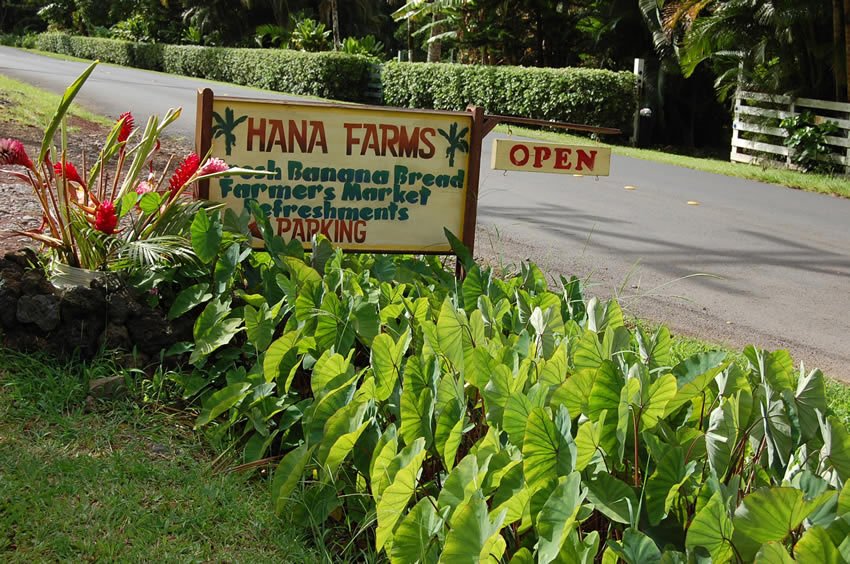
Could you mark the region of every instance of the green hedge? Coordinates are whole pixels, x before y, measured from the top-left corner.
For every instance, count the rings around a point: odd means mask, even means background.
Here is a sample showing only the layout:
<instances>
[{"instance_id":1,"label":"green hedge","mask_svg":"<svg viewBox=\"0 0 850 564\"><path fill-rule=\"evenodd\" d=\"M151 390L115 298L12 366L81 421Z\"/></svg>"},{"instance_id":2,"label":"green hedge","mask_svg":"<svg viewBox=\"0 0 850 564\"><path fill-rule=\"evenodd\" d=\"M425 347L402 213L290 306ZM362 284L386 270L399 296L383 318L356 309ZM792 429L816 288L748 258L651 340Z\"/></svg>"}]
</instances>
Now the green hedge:
<instances>
[{"instance_id":1,"label":"green hedge","mask_svg":"<svg viewBox=\"0 0 850 564\"><path fill-rule=\"evenodd\" d=\"M383 66L382 82L385 104L394 106L451 110L461 110L471 103L482 106L490 113L613 127L629 131L636 106L634 73L628 72L616 72L604 70L571 68L559 69L447 64L409 63L388 63Z\"/></svg>"},{"instance_id":2,"label":"green hedge","mask_svg":"<svg viewBox=\"0 0 850 564\"><path fill-rule=\"evenodd\" d=\"M59 33L43 33L37 39L37 49L88 59L98 59L104 62L228 82L301 95L309 95L348 101L364 101L372 63L366 57L333 52L311 53L283 50L227 48L136 43L120 40L75 36Z\"/></svg>"}]
</instances>

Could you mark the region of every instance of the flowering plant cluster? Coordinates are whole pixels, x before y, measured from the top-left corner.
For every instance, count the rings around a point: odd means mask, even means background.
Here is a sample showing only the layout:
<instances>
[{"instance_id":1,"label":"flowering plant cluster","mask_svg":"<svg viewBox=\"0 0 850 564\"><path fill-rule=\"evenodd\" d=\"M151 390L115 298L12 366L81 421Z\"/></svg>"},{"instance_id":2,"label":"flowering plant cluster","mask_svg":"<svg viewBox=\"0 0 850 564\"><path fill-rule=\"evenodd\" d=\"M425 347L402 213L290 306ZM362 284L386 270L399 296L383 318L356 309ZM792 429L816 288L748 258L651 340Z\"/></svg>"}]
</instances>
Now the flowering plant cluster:
<instances>
[{"instance_id":1,"label":"flowering plant cluster","mask_svg":"<svg viewBox=\"0 0 850 564\"><path fill-rule=\"evenodd\" d=\"M189 231L194 216L205 203L191 197L192 187L199 179L242 172L215 158L204 158L191 152L168 174L173 156L158 174L153 160L160 151L159 139L163 130L180 116L180 110L169 110L163 119L151 116L143 130L136 127L133 115L128 112L121 115L112 128L98 156L89 164L84 153L79 164L69 161L64 116L72 100L94 68L95 62L68 89L44 136L40 153L36 159L30 158L23 144L17 139L0 139L0 164L9 167L5 171L30 185L43 213L39 228L18 232L39 242L50 252L52 260L71 266L95 270L143 267L166 261L192 260L193 254ZM61 148L52 147L53 135L61 128Z\"/></svg>"}]
</instances>

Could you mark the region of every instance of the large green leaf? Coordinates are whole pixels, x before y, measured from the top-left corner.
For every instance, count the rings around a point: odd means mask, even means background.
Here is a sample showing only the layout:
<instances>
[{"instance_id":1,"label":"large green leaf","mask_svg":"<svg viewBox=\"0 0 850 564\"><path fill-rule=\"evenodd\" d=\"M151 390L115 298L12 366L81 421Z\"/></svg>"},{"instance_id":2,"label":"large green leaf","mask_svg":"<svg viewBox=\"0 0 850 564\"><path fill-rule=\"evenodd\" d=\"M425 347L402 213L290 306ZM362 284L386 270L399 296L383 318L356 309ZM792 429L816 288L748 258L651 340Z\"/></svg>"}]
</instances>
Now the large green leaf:
<instances>
[{"instance_id":1,"label":"large green leaf","mask_svg":"<svg viewBox=\"0 0 850 564\"><path fill-rule=\"evenodd\" d=\"M226 318L230 313L230 299L212 300L205 308L194 324L193 333L195 341L195 348L190 357L190 363L195 364L220 347L230 342L233 337L241 330L242 321L238 318Z\"/></svg>"},{"instance_id":2,"label":"large green leaf","mask_svg":"<svg viewBox=\"0 0 850 564\"><path fill-rule=\"evenodd\" d=\"M316 453L316 458L319 464L328 471L329 475L334 475L339 466L351 452L361 435L372 421L364 419L368 406L368 400L359 402L355 400L329 417L324 428L324 433Z\"/></svg>"},{"instance_id":3,"label":"large green leaf","mask_svg":"<svg viewBox=\"0 0 850 564\"><path fill-rule=\"evenodd\" d=\"M571 422L567 411L562 405L556 413L554 421L545 409L537 407L533 409L528 419L522 449L525 480L532 490L548 482L569 474L575 469L576 447L570 432Z\"/></svg>"},{"instance_id":4,"label":"large green leaf","mask_svg":"<svg viewBox=\"0 0 850 564\"><path fill-rule=\"evenodd\" d=\"M494 516L505 510L505 523L510 524L522 518L530 501L530 490L526 487L521 463L510 467L501 480L497 491L493 496L491 505L494 509L490 512Z\"/></svg>"},{"instance_id":5,"label":"large green leaf","mask_svg":"<svg viewBox=\"0 0 850 564\"><path fill-rule=\"evenodd\" d=\"M814 370L806 375L801 375L796 389L795 400L802 439L805 443L815 437L819 429L817 412L826 413L827 407L825 384L823 375L820 370Z\"/></svg>"},{"instance_id":6,"label":"large green leaf","mask_svg":"<svg viewBox=\"0 0 850 564\"><path fill-rule=\"evenodd\" d=\"M581 484L581 474L573 471L569 476L559 478L558 483L536 517L536 527L539 535L538 548L538 562L544 564L556 560L563 545L575 525L576 518L587 491Z\"/></svg>"},{"instance_id":7,"label":"large green leaf","mask_svg":"<svg viewBox=\"0 0 850 564\"><path fill-rule=\"evenodd\" d=\"M607 415L607 411L601 411L598 421L592 421L588 420L581 424L577 432L575 439L577 450L576 469L582 471L586 468L593 458L597 453L604 455L605 451L602 441L602 432Z\"/></svg>"},{"instance_id":8,"label":"large green leaf","mask_svg":"<svg viewBox=\"0 0 850 564\"><path fill-rule=\"evenodd\" d=\"M504 541L499 535L504 515L497 516L493 523L489 519L487 505L480 491L476 491L472 497L462 506L457 511L451 528L446 536L445 544L439 561L448 564L461 564L465 563L476 564L480 562L500 561L504 547Z\"/></svg>"},{"instance_id":9,"label":"large green leaf","mask_svg":"<svg viewBox=\"0 0 850 564\"><path fill-rule=\"evenodd\" d=\"M268 304L264 303L257 309L250 305L245 305L243 310L245 321L245 329L248 340L259 351L267 350L272 340L276 327L275 319L279 311L279 307L273 308L269 308Z\"/></svg>"},{"instance_id":10,"label":"large green leaf","mask_svg":"<svg viewBox=\"0 0 850 564\"><path fill-rule=\"evenodd\" d=\"M294 330L283 335L272 343L266 352L263 361L263 373L267 382L276 381L282 385L283 392L288 392L293 377L299 363L297 344L299 333Z\"/></svg>"},{"instance_id":11,"label":"large green leaf","mask_svg":"<svg viewBox=\"0 0 850 564\"><path fill-rule=\"evenodd\" d=\"M655 526L663 520L671 509L679 494L680 489L694 472L696 468L696 461L685 462L684 453L682 447L673 447L667 449L665 456L657 461L656 468L647 481L644 490L646 498L646 506L651 526Z\"/></svg>"},{"instance_id":12,"label":"large green leaf","mask_svg":"<svg viewBox=\"0 0 850 564\"><path fill-rule=\"evenodd\" d=\"M525 430L528 419L531 412L534 407L544 407L541 405L533 405L527 396L521 393L515 393L509 397L506 403L503 418L503 428L508 433L511 443L518 447L522 447Z\"/></svg>"},{"instance_id":13,"label":"large green leaf","mask_svg":"<svg viewBox=\"0 0 850 564\"><path fill-rule=\"evenodd\" d=\"M312 451L306 444L302 445L286 454L279 464L275 472L271 488L272 497L276 515L282 515L289 501L292 494L301 480Z\"/></svg>"},{"instance_id":14,"label":"large green leaf","mask_svg":"<svg viewBox=\"0 0 850 564\"><path fill-rule=\"evenodd\" d=\"M410 332L405 332L396 342L388 334L377 335L372 342L371 351L371 362L372 370L375 376L378 397L378 401L386 401L392 393L398 380L403 364L403 359L411 340Z\"/></svg>"},{"instance_id":15,"label":"large green leaf","mask_svg":"<svg viewBox=\"0 0 850 564\"><path fill-rule=\"evenodd\" d=\"M667 405L666 413L672 413L695 397L703 393L714 380L717 375L727 368L732 361L725 352L714 351L716 352L705 352L696 354L684 360L673 368L672 373L677 378L678 391L675 397Z\"/></svg>"},{"instance_id":16,"label":"large green leaf","mask_svg":"<svg viewBox=\"0 0 850 564\"><path fill-rule=\"evenodd\" d=\"M474 454L469 454L461 460L449 474L443 484L443 489L439 492L438 502L440 509L449 509L445 518L451 522L452 513L460 506L469 500L476 491L480 490L488 471L489 458L485 459L480 466L477 458Z\"/></svg>"},{"instance_id":17,"label":"large green leaf","mask_svg":"<svg viewBox=\"0 0 850 564\"><path fill-rule=\"evenodd\" d=\"M190 231L192 247L198 257L203 263L208 264L217 256L220 244L222 240L223 228L218 211L213 212L211 217L208 216L206 210L201 209L197 213L191 225Z\"/></svg>"},{"instance_id":18,"label":"large green leaf","mask_svg":"<svg viewBox=\"0 0 850 564\"><path fill-rule=\"evenodd\" d=\"M583 369L573 374L562 383L553 393L550 402L552 408L563 404L572 415L581 413L587 415L590 411L589 405L593 386L598 373L602 371L609 371L616 370L610 362L606 362L593 369Z\"/></svg>"},{"instance_id":19,"label":"large green leaf","mask_svg":"<svg viewBox=\"0 0 850 564\"><path fill-rule=\"evenodd\" d=\"M196 428L202 427L241 402L250 392L251 385L246 382L242 382L229 385L217 391L203 401L203 407L195 423Z\"/></svg>"},{"instance_id":20,"label":"large green leaf","mask_svg":"<svg viewBox=\"0 0 850 564\"><path fill-rule=\"evenodd\" d=\"M452 373L448 373L443 376L438 388L436 407L437 417L434 439L437 449L443 460L444 465L449 471L454 466L456 452L461 442L465 416L465 397L461 379L457 380Z\"/></svg>"},{"instance_id":21,"label":"large green leaf","mask_svg":"<svg viewBox=\"0 0 850 564\"><path fill-rule=\"evenodd\" d=\"M435 509L436 501L432 498L427 497L421 499L411 510L398 525L393 537L390 559L393 564L434 564L439 560L440 547L436 536L443 524L443 520Z\"/></svg>"},{"instance_id":22,"label":"large green leaf","mask_svg":"<svg viewBox=\"0 0 850 564\"><path fill-rule=\"evenodd\" d=\"M731 561L734 555L733 548L731 544L733 528L732 521L728 514L720 492L714 493L709 501L695 516L688 529L686 539L686 547L690 549L701 547L710 553L713 562L719 564Z\"/></svg>"},{"instance_id":23,"label":"large green leaf","mask_svg":"<svg viewBox=\"0 0 850 564\"><path fill-rule=\"evenodd\" d=\"M646 394L646 398L642 400L640 407L642 429L647 430L652 429L664 415L667 405L677 394L677 385L675 377L670 374L666 374L653 381Z\"/></svg>"},{"instance_id":24,"label":"large green leaf","mask_svg":"<svg viewBox=\"0 0 850 564\"><path fill-rule=\"evenodd\" d=\"M369 479L370 477L370 488L373 496L376 500L380 498L384 490L389 484L393 477L390 473L390 467L398 452L398 443L397 432L395 426L391 424L379 438L375 446L370 464Z\"/></svg>"},{"instance_id":25,"label":"large green leaf","mask_svg":"<svg viewBox=\"0 0 850 564\"><path fill-rule=\"evenodd\" d=\"M600 366L596 373L590 395L588 401L588 410L586 414L590 420L597 420L601 411L606 411L610 414L617 413L620 405L621 391L625 384L623 379L615 365L610 361L604 361Z\"/></svg>"},{"instance_id":26,"label":"large green leaf","mask_svg":"<svg viewBox=\"0 0 850 564\"><path fill-rule=\"evenodd\" d=\"M793 531L816 509L834 495L834 490L812 500L804 500L802 490L789 487L775 487L773 488L763 488L748 495L737 509L733 520L734 530L733 543L744 558L751 558L762 544L773 541L781 542Z\"/></svg>"},{"instance_id":27,"label":"large green leaf","mask_svg":"<svg viewBox=\"0 0 850 564\"><path fill-rule=\"evenodd\" d=\"M377 513L376 548L380 550L391 540L396 525L403 515L416 487L417 477L423 461L427 453L424 449L424 439L419 439L399 454L396 459L404 461L397 470L388 486L384 489L377 504Z\"/></svg>"},{"instance_id":28,"label":"large green leaf","mask_svg":"<svg viewBox=\"0 0 850 564\"><path fill-rule=\"evenodd\" d=\"M650 371L669 366L672 361L672 340L669 331L666 327L662 326L657 329L655 333L650 337L639 327L635 334L639 349L642 361L648 365Z\"/></svg>"},{"instance_id":29,"label":"large green leaf","mask_svg":"<svg viewBox=\"0 0 850 564\"><path fill-rule=\"evenodd\" d=\"M209 290L209 283L200 283L188 287L182 290L176 297L168 313L168 319L171 320L178 318L199 305L208 301L213 297Z\"/></svg>"},{"instance_id":30,"label":"large green leaf","mask_svg":"<svg viewBox=\"0 0 850 564\"><path fill-rule=\"evenodd\" d=\"M721 479L725 476L731 460L732 452L736 444L738 431L736 401L727 399L719 406L712 411L709 419L709 423L705 436L706 448L709 466L716 476Z\"/></svg>"},{"instance_id":31,"label":"large green leaf","mask_svg":"<svg viewBox=\"0 0 850 564\"><path fill-rule=\"evenodd\" d=\"M454 370L458 372L464 372L464 333L468 328L464 313L455 309L450 299L446 298L443 303L437 323L437 337L440 350L449 362Z\"/></svg>"},{"instance_id":32,"label":"large green leaf","mask_svg":"<svg viewBox=\"0 0 850 564\"><path fill-rule=\"evenodd\" d=\"M611 550L628 564L660 564L661 560L661 553L656 544L648 537L639 531L633 528L629 528L624 532L622 541L609 541L608 546Z\"/></svg>"},{"instance_id":33,"label":"large green leaf","mask_svg":"<svg viewBox=\"0 0 850 564\"><path fill-rule=\"evenodd\" d=\"M754 562L758 562L760 564L794 564L794 560L788 553L782 543L774 541L771 541L763 545L755 556Z\"/></svg>"},{"instance_id":34,"label":"large green leaf","mask_svg":"<svg viewBox=\"0 0 850 564\"><path fill-rule=\"evenodd\" d=\"M595 508L613 521L626 524L636 523L638 512L638 500L633 488L617 478L605 472L600 472L586 483L588 489L587 498L594 504Z\"/></svg>"},{"instance_id":35,"label":"large green leaf","mask_svg":"<svg viewBox=\"0 0 850 564\"><path fill-rule=\"evenodd\" d=\"M823 437L824 443L820 454L823 461L828 463L834 470L837 474L838 478L841 482L846 482L850 477L850 435L841 420L834 416L824 420L820 415L821 433Z\"/></svg>"},{"instance_id":36,"label":"large green leaf","mask_svg":"<svg viewBox=\"0 0 850 564\"><path fill-rule=\"evenodd\" d=\"M838 551L826 530L821 527L816 526L808 529L797 542L794 547L794 554L798 562L805 563L828 564L837 564L842 560Z\"/></svg>"}]
</instances>

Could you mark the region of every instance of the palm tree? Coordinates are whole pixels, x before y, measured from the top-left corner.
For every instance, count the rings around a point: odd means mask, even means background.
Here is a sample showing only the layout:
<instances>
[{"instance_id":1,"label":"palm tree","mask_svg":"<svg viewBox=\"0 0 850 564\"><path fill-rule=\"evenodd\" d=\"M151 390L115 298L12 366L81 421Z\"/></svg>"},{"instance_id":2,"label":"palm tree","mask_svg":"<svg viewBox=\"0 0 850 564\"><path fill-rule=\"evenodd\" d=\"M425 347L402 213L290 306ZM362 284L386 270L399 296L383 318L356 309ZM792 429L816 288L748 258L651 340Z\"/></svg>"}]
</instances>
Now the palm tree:
<instances>
[{"instance_id":1,"label":"palm tree","mask_svg":"<svg viewBox=\"0 0 850 564\"><path fill-rule=\"evenodd\" d=\"M232 148L236 141L236 138L233 132L235 128L246 120L248 116L241 116L236 120L232 108L226 107L224 120L217 112L213 112L213 119L216 121L212 128L212 133L215 138L224 137L226 152L227 157L231 155Z\"/></svg>"},{"instance_id":2,"label":"palm tree","mask_svg":"<svg viewBox=\"0 0 850 564\"><path fill-rule=\"evenodd\" d=\"M466 138L469 128L466 127L458 132L459 124L455 122L451 126L448 133L441 129L437 131L447 140L448 144L446 151L446 155L449 160L449 166L454 168L455 152L459 150L463 153L469 152L469 145Z\"/></svg>"}]
</instances>

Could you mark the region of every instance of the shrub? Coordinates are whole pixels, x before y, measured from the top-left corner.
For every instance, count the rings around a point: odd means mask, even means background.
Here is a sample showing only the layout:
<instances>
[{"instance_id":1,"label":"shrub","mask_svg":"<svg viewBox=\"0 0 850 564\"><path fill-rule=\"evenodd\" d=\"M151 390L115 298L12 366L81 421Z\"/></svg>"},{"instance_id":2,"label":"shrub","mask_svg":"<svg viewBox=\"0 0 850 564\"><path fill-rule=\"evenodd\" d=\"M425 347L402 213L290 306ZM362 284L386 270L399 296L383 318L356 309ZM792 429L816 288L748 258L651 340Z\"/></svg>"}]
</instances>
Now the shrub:
<instances>
[{"instance_id":1,"label":"shrub","mask_svg":"<svg viewBox=\"0 0 850 564\"><path fill-rule=\"evenodd\" d=\"M371 60L364 56L333 52L309 53L286 50L251 49L136 43L120 40L72 36L61 33L46 33L38 36L37 47L42 50L117 64L233 83L302 95L309 95L351 101L363 101L368 85Z\"/></svg>"},{"instance_id":2,"label":"shrub","mask_svg":"<svg viewBox=\"0 0 850 564\"><path fill-rule=\"evenodd\" d=\"M491 113L622 128L625 132L629 129L633 113L636 107L634 74L627 72L572 68L560 69L417 63L388 63L383 67L382 82L385 103L395 106L449 110L461 110L471 103L482 106Z\"/></svg>"}]
</instances>

